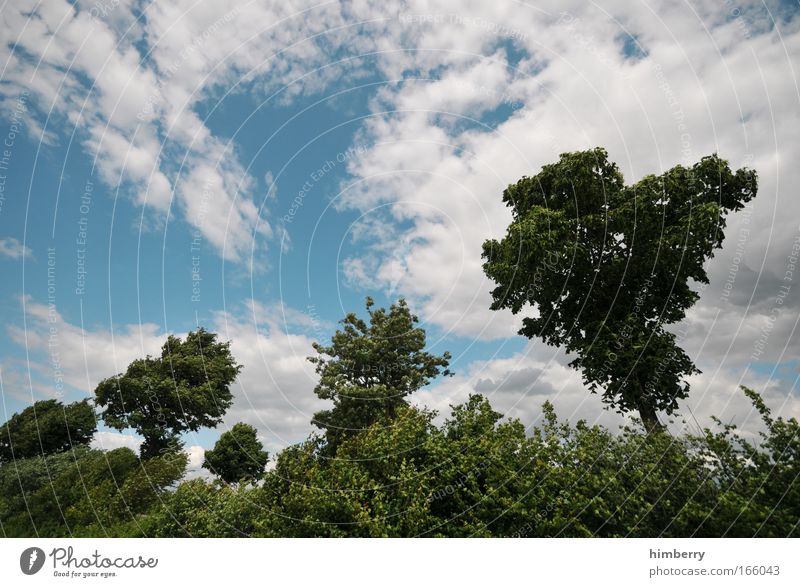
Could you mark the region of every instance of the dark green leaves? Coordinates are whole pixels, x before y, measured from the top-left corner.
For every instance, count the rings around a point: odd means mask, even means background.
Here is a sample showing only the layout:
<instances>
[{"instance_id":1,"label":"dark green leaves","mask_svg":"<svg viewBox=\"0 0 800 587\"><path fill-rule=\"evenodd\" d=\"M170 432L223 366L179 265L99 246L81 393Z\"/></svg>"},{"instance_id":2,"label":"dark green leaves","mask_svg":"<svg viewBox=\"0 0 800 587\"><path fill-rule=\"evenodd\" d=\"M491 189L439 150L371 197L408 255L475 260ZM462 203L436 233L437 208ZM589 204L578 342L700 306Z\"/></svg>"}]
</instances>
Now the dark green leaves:
<instances>
[{"instance_id":1,"label":"dark green leaves","mask_svg":"<svg viewBox=\"0 0 800 587\"><path fill-rule=\"evenodd\" d=\"M184 431L216 426L232 403L231 385L241 368L230 353L229 343L217 342L215 334L201 328L188 334L185 341L170 335L159 357L148 357L133 361L125 373L103 380L95 390L97 405L106 409L101 415L107 425L115 429L134 428L146 439L142 447L142 456L153 456L173 451L179 446L177 436Z\"/></svg>"},{"instance_id":2,"label":"dark green leaves","mask_svg":"<svg viewBox=\"0 0 800 587\"><path fill-rule=\"evenodd\" d=\"M241 481L256 480L261 477L269 457L267 452L263 450L263 446L257 438L257 432L252 426L242 423L237 423L229 430L222 434L212 450L206 451L203 466L218 476L226 483L236 483Z\"/></svg>"},{"instance_id":3,"label":"dark green leaves","mask_svg":"<svg viewBox=\"0 0 800 587\"><path fill-rule=\"evenodd\" d=\"M328 450L333 451L343 438L367 427L383 418L394 418L399 407L405 405L405 397L426 385L439 374L448 375L449 353L438 356L425 352L426 339L425 330L416 326L418 319L410 311L405 301L401 299L387 310L383 308L375 309L371 298L367 298L366 306L369 316L369 324L351 312L341 322L342 328L336 331L329 347L317 343L313 346L320 355L309 358L321 378L314 392L319 398L333 400L333 409L316 413L312 423L325 430Z\"/></svg>"},{"instance_id":4,"label":"dark green leaves","mask_svg":"<svg viewBox=\"0 0 800 587\"><path fill-rule=\"evenodd\" d=\"M544 166L537 176L525 177L505 190L503 200L512 208L513 218L502 241L490 240L483 244L484 271L497 285L493 291L493 309L509 308L516 314L529 304L538 310L538 316L524 318L520 334L530 338L537 337L579 355L572 365L581 370L588 386L603 389L605 402L622 410L638 410L649 427L658 426L656 410L672 412L689 390L683 378L698 371L664 326L683 320L687 309L695 303L699 295L690 289L689 282L708 283L704 263L722 244L727 213L740 209L756 195L756 172L744 169L732 172L726 162L713 154L688 169L679 165L660 176L648 176L631 186L625 186L619 169L607 159L606 150L599 149L563 154L557 163Z\"/></svg>"},{"instance_id":5,"label":"dark green leaves","mask_svg":"<svg viewBox=\"0 0 800 587\"><path fill-rule=\"evenodd\" d=\"M90 443L96 429L96 417L92 407L87 400L64 405L56 400L45 400L36 402L30 407L12 416L0 429L0 463L18 459L51 454Z\"/></svg>"}]
</instances>

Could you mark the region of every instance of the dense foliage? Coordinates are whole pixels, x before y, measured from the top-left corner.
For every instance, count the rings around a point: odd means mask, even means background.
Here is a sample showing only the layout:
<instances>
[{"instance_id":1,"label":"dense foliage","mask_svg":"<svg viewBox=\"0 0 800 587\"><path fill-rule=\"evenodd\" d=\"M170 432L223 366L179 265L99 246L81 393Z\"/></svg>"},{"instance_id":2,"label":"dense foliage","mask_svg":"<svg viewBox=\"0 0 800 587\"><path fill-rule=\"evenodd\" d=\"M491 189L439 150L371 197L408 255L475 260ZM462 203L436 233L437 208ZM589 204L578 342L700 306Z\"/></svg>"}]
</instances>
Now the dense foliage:
<instances>
[{"instance_id":1,"label":"dense foliage","mask_svg":"<svg viewBox=\"0 0 800 587\"><path fill-rule=\"evenodd\" d=\"M104 409L101 416L107 426L117 429L133 428L145 438L141 448L142 456L150 457L170 452L177 448L177 438L180 433L219 424L232 402L230 387L241 368L232 357L228 343L216 342L216 334L201 328L188 334L185 340L170 335L162 348L161 356L134 360L124 373L104 380L95 388L96 405Z\"/></svg>"},{"instance_id":2,"label":"dense foliage","mask_svg":"<svg viewBox=\"0 0 800 587\"><path fill-rule=\"evenodd\" d=\"M333 408L314 414L314 424L324 430L329 452L334 452L339 443L349 435L365 429L385 415L392 416L406 403L406 397L426 385L439 374L448 375L449 353L437 356L425 351L426 335L425 330L416 326L418 319L411 313L404 299L386 309L373 309L374 301L367 297L366 306L369 317L369 324L351 312L341 322L343 328L336 331L329 346L314 343L318 356L308 358L315 366L320 379L314 391L319 398L333 401Z\"/></svg>"},{"instance_id":3,"label":"dense foliage","mask_svg":"<svg viewBox=\"0 0 800 587\"><path fill-rule=\"evenodd\" d=\"M26 458L0 467L0 526L6 536L419 536L797 536L800 517L800 426L795 419L773 419L757 395L745 389L762 412L765 427L760 444L744 439L732 426L676 437L663 432L647 434L641 427L627 427L617 433L583 423L572 425L558 420L552 406L545 404L542 421L527 433L521 421L502 419L480 395L455 408L443 425L435 426L433 413L407 405L399 407L393 419L380 421L340 442L335 459L328 458L321 436L283 450L260 483L227 485L194 478L166 491L181 475L185 461L175 463L169 455L141 461L128 448L105 452L82 448L47 457Z\"/></svg>"},{"instance_id":4,"label":"dense foliage","mask_svg":"<svg viewBox=\"0 0 800 587\"><path fill-rule=\"evenodd\" d=\"M56 399L38 401L21 412L13 415L0 429L0 463L22 458L45 455L88 444L96 431L96 419L93 408L86 400L64 405Z\"/></svg>"},{"instance_id":5,"label":"dense foliage","mask_svg":"<svg viewBox=\"0 0 800 587\"><path fill-rule=\"evenodd\" d=\"M757 194L757 175L751 170L731 171L727 162L712 154L689 168L678 165L659 176L649 175L627 187L616 164L609 161L603 148L563 154L557 163L544 166L539 174L519 180L504 191L503 200L511 208L512 220L504 239L484 242L484 271L498 285L493 291L493 309L509 308L516 314L530 304L538 313L523 319L520 335L538 338L578 355L571 365L580 370L591 392L602 390L605 402L624 411L637 410L649 430L659 426L657 411L673 412L690 391L684 376L699 372L665 326L681 321L700 295L690 287L691 283L709 283L704 262L722 245L727 214L740 209Z\"/></svg>"},{"instance_id":6,"label":"dense foliage","mask_svg":"<svg viewBox=\"0 0 800 587\"><path fill-rule=\"evenodd\" d=\"M158 505L165 497L165 491L184 475L187 459L183 453L173 453L142 461L129 448L120 448L106 452L85 447L79 447L56 454L17 460L0 467L0 528L5 536L31 536L52 537L75 536L109 536L139 533L139 518Z\"/></svg>"},{"instance_id":7,"label":"dense foliage","mask_svg":"<svg viewBox=\"0 0 800 587\"><path fill-rule=\"evenodd\" d=\"M224 482L231 483L253 480L260 478L270 457L258 439L256 429L246 423L237 423L229 430L222 434L213 449L206 451L203 466L216 475Z\"/></svg>"}]
</instances>

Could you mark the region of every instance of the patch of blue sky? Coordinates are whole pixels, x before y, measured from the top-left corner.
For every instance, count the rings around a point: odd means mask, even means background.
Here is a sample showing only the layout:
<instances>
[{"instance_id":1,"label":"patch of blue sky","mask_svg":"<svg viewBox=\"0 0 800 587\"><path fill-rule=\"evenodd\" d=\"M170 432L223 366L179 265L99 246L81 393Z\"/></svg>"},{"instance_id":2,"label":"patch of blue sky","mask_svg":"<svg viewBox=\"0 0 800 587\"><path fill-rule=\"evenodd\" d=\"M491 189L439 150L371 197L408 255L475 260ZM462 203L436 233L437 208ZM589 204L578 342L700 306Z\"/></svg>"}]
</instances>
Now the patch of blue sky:
<instances>
[{"instance_id":1,"label":"patch of blue sky","mask_svg":"<svg viewBox=\"0 0 800 587\"><path fill-rule=\"evenodd\" d=\"M633 61L639 61L646 58L649 55L647 50L640 40L638 35L632 34L628 32L622 32L617 37L617 41L620 46L621 53L625 59Z\"/></svg>"},{"instance_id":2,"label":"patch of blue sky","mask_svg":"<svg viewBox=\"0 0 800 587\"><path fill-rule=\"evenodd\" d=\"M800 374L800 360L792 359L778 363L762 362L764 361L752 362L748 365L749 372L761 378L778 382L782 393L789 393L800 394L800 388L799 384Z\"/></svg>"}]
</instances>

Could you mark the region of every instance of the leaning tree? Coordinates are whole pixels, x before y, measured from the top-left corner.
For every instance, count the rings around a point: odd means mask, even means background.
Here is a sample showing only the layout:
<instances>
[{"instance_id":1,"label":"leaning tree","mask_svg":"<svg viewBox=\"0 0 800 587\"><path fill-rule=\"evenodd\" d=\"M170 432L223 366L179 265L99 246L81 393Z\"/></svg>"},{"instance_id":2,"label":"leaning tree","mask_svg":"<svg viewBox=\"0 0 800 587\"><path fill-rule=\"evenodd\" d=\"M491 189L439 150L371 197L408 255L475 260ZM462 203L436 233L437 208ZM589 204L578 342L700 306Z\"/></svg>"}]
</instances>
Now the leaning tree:
<instances>
[{"instance_id":1,"label":"leaning tree","mask_svg":"<svg viewBox=\"0 0 800 587\"><path fill-rule=\"evenodd\" d=\"M497 284L492 293L494 310L508 308L515 314L530 306L532 314L522 320L521 336L538 337L578 356L569 364L580 371L593 394L602 389L604 401L621 411L637 410L647 430L659 430L658 410L671 414L690 389L684 377L699 372L666 326L680 321L699 297L691 283L708 284L705 263L722 244L727 214L740 209L757 194L757 174L751 169L732 171L726 161L713 154L690 167L677 166L660 175L649 175L627 187L619 170L602 147L586 151L562 154L558 162L544 166L536 176L524 177L503 192L503 201L511 208L512 220L503 239L483 243L484 273Z\"/></svg>"},{"instance_id":2,"label":"leaning tree","mask_svg":"<svg viewBox=\"0 0 800 587\"><path fill-rule=\"evenodd\" d=\"M93 408L87 399L65 405L54 399L37 401L33 405L14 415L0 427L0 463L25 458L52 454L90 443L96 431L96 417Z\"/></svg>"},{"instance_id":3,"label":"leaning tree","mask_svg":"<svg viewBox=\"0 0 800 587\"><path fill-rule=\"evenodd\" d=\"M230 387L241 369L230 352L230 343L217 341L217 335L200 327L187 335L185 341L171 334L162 348L161 356L134 360L124 373L103 380L96 388L96 405L105 409L100 416L109 427L117 429L133 428L145 438L140 450L143 459L175 450L179 445L178 435L186 431L196 431L202 427L213 427L220 423L233 399Z\"/></svg>"}]
</instances>

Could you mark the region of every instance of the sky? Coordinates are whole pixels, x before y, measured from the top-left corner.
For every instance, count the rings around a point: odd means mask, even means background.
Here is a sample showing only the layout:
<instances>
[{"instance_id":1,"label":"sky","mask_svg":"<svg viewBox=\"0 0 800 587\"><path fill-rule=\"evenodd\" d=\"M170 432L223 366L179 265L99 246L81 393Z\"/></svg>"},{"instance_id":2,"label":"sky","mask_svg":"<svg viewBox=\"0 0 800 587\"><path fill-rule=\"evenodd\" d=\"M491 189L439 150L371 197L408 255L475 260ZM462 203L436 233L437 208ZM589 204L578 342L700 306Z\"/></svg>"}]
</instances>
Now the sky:
<instances>
[{"instance_id":1,"label":"sky","mask_svg":"<svg viewBox=\"0 0 800 587\"><path fill-rule=\"evenodd\" d=\"M489 309L491 284L481 270L481 243L502 236L512 216L501 200L503 188L567 152L604 146L629 183L716 152L735 168L746 166L759 172L759 194L750 206L729 218L724 246L708 263L710 282L683 322L669 327L702 373L690 377L691 391L673 424L697 431L714 415L755 435L760 420L737 386L745 384L761 392L776 415L799 417L798 350L800 223L800 88L800 2L672 1L537 2L457 0L247 1L14 0L0 6L0 326L0 420L42 398L72 401L91 396L98 381L123 371L132 359L158 352L168 333L181 335L201 325L220 333L244 368L234 385L235 402L219 428L185 435L195 469L221 432L239 421L251 423L271 453L308 437L312 413L325 405L314 396L313 341L327 341L346 312L363 312L366 295L382 306L404 296L426 330L431 352L451 351L454 377L434 381L413 399L446 415L450 406L481 392L502 412L534 427L548 399L563 418L615 427L627 422L587 390L564 351L517 335L522 317ZM94 443L102 447L138 446L134 432L101 428Z\"/></svg>"}]
</instances>

